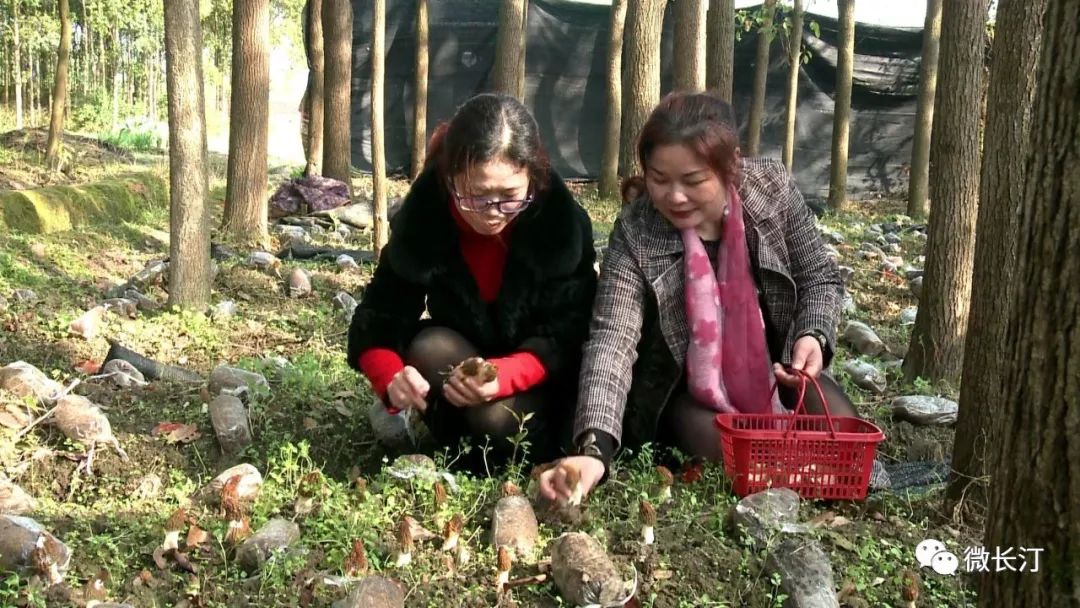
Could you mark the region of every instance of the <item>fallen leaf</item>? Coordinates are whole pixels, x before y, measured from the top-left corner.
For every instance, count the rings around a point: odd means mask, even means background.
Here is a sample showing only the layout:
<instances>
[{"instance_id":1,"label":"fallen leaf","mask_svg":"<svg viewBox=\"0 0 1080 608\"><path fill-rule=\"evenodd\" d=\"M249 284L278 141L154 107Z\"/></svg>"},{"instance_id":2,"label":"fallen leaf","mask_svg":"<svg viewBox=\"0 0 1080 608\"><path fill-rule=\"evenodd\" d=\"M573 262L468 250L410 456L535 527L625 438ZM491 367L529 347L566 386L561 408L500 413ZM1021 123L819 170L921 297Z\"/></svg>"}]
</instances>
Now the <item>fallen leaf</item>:
<instances>
[{"instance_id":1,"label":"fallen leaf","mask_svg":"<svg viewBox=\"0 0 1080 608\"><path fill-rule=\"evenodd\" d=\"M813 527L828 526L837 517L834 511L825 511L810 519L809 522Z\"/></svg>"},{"instance_id":2,"label":"fallen leaf","mask_svg":"<svg viewBox=\"0 0 1080 608\"><path fill-rule=\"evenodd\" d=\"M871 581L871 586L874 587L878 586L884 583L885 579L882 577L876 577Z\"/></svg>"},{"instance_id":3,"label":"fallen leaf","mask_svg":"<svg viewBox=\"0 0 1080 608\"><path fill-rule=\"evenodd\" d=\"M171 555L177 565L183 570L190 573L195 574L198 572L197 568L189 559L187 555L176 550L172 550Z\"/></svg>"},{"instance_id":4,"label":"fallen leaf","mask_svg":"<svg viewBox=\"0 0 1080 608\"><path fill-rule=\"evenodd\" d=\"M656 581L668 580L674 577L674 572L670 570L659 569L652 572L652 579Z\"/></svg>"},{"instance_id":5,"label":"fallen leaf","mask_svg":"<svg viewBox=\"0 0 1080 608\"><path fill-rule=\"evenodd\" d=\"M189 550L199 547L210 539L210 534L196 526L192 525L189 529L185 543L185 548Z\"/></svg>"},{"instance_id":6,"label":"fallen leaf","mask_svg":"<svg viewBox=\"0 0 1080 608\"><path fill-rule=\"evenodd\" d=\"M692 483L697 481L702 478L704 466L702 463L689 463L684 467L681 478L684 483Z\"/></svg>"},{"instance_id":7,"label":"fallen leaf","mask_svg":"<svg viewBox=\"0 0 1080 608\"><path fill-rule=\"evenodd\" d=\"M77 363L74 367L75 370L87 375L94 375L99 373L102 365L100 362L92 359L88 359Z\"/></svg>"},{"instance_id":8,"label":"fallen leaf","mask_svg":"<svg viewBox=\"0 0 1080 608\"><path fill-rule=\"evenodd\" d=\"M348 417L352 417L353 412L343 404L339 403L335 407L334 409L343 416Z\"/></svg>"},{"instance_id":9,"label":"fallen leaf","mask_svg":"<svg viewBox=\"0 0 1080 608\"><path fill-rule=\"evenodd\" d=\"M0 412L0 425L12 429L18 430L23 428L29 423L29 419L23 414L9 405L6 410Z\"/></svg>"},{"instance_id":10,"label":"fallen leaf","mask_svg":"<svg viewBox=\"0 0 1080 608\"><path fill-rule=\"evenodd\" d=\"M851 523L851 521L845 517L841 516L836 516L831 522L827 524L829 528L837 528Z\"/></svg>"},{"instance_id":11,"label":"fallen leaf","mask_svg":"<svg viewBox=\"0 0 1080 608\"><path fill-rule=\"evenodd\" d=\"M346 399L355 398L356 396L355 392L347 390L341 391L332 396L336 399Z\"/></svg>"},{"instance_id":12,"label":"fallen leaf","mask_svg":"<svg viewBox=\"0 0 1080 608\"><path fill-rule=\"evenodd\" d=\"M305 430L312 430L317 429L318 425L317 421L310 417L306 417L302 420L302 424Z\"/></svg>"},{"instance_id":13,"label":"fallen leaf","mask_svg":"<svg viewBox=\"0 0 1080 608\"><path fill-rule=\"evenodd\" d=\"M157 425L152 432L152 436L161 436L168 443L189 443L196 440L201 436L196 424L186 424L171 422L164 422Z\"/></svg>"},{"instance_id":14,"label":"fallen leaf","mask_svg":"<svg viewBox=\"0 0 1080 608\"><path fill-rule=\"evenodd\" d=\"M852 553L857 553L858 551L856 545L846 538L838 533L830 532L829 536L833 544Z\"/></svg>"}]
</instances>

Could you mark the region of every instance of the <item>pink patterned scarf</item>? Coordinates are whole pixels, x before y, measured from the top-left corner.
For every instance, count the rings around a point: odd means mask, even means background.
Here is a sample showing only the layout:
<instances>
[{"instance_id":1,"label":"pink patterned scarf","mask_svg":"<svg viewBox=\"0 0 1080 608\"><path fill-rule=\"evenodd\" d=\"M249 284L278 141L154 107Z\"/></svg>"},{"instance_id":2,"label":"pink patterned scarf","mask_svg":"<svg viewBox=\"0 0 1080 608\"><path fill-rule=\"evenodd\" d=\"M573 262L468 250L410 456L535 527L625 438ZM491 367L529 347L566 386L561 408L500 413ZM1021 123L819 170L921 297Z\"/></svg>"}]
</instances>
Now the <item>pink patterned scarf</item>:
<instances>
[{"instance_id":1,"label":"pink patterned scarf","mask_svg":"<svg viewBox=\"0 0 1080 608\"><path fill-rule=\"evenodd\" d=\"M715 277L701 238L693 228L681 232L685 253L685 295L687 316L691 331L686 357L689 393L697 400L723 413L767 414L782 410L778 400L770 397L773 375L765 339L764 322L751 272L740 199L736 189L729 185L728 212L723 225Z\"/></svg>"}]
</instances>

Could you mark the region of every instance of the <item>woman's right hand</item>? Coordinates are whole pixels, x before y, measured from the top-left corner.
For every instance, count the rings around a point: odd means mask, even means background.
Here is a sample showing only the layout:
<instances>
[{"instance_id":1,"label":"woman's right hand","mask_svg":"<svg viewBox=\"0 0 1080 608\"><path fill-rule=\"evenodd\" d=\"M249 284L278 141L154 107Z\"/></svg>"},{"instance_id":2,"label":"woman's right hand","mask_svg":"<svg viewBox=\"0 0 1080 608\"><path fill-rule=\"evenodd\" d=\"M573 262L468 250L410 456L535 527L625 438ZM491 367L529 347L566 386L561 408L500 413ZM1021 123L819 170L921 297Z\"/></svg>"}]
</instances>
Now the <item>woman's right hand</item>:
<instances>
[{"instance_id":1,"label":"woman's right hand","mask_svg":"<svg viewBox=\"0 0 1080 608\"><path fill-rule=\"evenodd\" d=\"M411 366L406 366L394 375L387 389L387 396L392 406L400 410L412 408L424 412L427 406L426 398L431 387L417 369Z\"/></svg>"},{"instance_id":2,"label":"woman's right hand","mask_svg":"<svg viewBox=\"0 0 1080 608\"><path fill-rule=\"evenodd\" d=\"M569 456L556 461L555 466L541 473L539 480L541 494L550 500L567 501L575 490L567 483L566 469L563 465L578 469L580 476L579 484L582 497L587 496L603 477L605 472L605 465L600 459L590 456Z\"/></svg>"}]
</instances>

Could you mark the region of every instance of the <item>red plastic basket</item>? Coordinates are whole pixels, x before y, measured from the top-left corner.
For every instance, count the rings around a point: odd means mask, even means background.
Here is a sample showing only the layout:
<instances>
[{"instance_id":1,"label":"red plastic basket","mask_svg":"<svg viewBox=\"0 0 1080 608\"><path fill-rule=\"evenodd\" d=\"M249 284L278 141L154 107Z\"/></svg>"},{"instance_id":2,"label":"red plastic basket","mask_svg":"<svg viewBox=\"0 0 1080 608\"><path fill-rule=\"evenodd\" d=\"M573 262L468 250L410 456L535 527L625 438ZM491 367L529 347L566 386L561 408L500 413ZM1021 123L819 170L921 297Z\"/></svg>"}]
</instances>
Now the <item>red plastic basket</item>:
<instances>
[{"instance_id":1,"label":"red plastic basket","mask_svg":"<svg viewBox=\"0 0 1080 608\"><path fill-rule=\"evenodd\" d=\"M866 496L877 445L884 439L884 433L876 425L858 418L831 415L823 393L817 380L796 369L802 379L796 408L792 414L718 414L715 420L719 429L725 472L732 481L735 493L741 497L771 488L788 487L804 498L835 500L862 500ZM825 415L810 415L805 413L804 397L808 381L815 386L825 410Z\"/></svg>"}]
</instances>

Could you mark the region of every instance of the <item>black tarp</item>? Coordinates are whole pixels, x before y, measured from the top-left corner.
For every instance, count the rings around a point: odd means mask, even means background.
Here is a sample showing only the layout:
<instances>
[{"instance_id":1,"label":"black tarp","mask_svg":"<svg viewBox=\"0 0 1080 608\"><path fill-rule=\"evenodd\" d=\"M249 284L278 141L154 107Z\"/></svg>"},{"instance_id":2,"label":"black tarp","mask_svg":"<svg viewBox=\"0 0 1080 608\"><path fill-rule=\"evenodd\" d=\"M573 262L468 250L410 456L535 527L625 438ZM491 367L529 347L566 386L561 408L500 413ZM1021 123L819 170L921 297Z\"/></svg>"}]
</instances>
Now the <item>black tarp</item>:
<instances>
[{"instance_id":1,"label":"black tarp","mask_svg":"<svg viewBox=\"0 0 1080 608\"><path fill-rule=\"evenodd\" d=\"M606 54L610 7L563 0L530 0L526 60L526 102L535 115L556 170L568 178L589 178L598 174L606 109ZM849 153L849 189L858 195L893 194L906 188L906 171L914 122L922 30L856 25L854 78ZM428 132L451 115L462 101L487 89L494 56L499 0L441 0L430 3ZM808 14L802 38L811 58L800 70L795 171L797 183L810 200L825 198L828 189L837 31L836 19ZM388 2L385 119L387 167L393 172L404 172L410 164L415 42L415 1ZM353 165L370 172L370 63L371 3L356 1L354 5L353 96L352 119ZM772 44L761 154L779 159L783 143L787 64L783 40L777 35ZM744 134L755 60L755 34L744 34L735 49L734 103ZM670 90L673 21L669 3L661 42L662 91ZM820 37L811 32L810 21L818 24Z\"/></svg>"}]
</instances>

